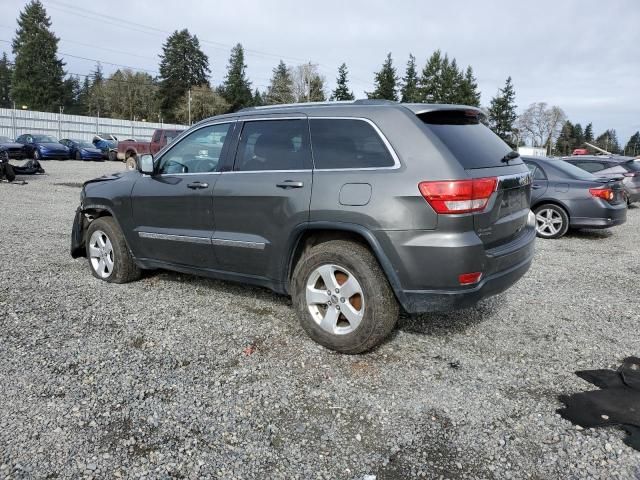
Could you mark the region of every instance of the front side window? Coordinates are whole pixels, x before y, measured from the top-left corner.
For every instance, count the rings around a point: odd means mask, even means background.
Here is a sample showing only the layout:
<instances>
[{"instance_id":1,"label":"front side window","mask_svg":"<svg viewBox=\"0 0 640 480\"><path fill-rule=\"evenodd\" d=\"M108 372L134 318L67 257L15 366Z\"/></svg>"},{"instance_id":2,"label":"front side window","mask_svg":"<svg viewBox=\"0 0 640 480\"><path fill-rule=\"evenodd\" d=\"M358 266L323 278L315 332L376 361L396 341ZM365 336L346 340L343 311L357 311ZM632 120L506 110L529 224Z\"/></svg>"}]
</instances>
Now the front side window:
<instances>
[{"instance_id":1,"label":"front side window","mask_svg":"<svg viewBox=\"0 0 640 480\"><path fill-rule=\"evenodd\" d=\"M197 130L185 137L160 158L159 174L207 173L217 171L222 151L227 139L231 123L223 123L204 127Z\"/></svg>"},{"instance_id":2,"label":"front side window","mask_svg":"<svg viewBox=\"0 0 640 480\"><path fill-rule=\"evenodd\" d=\"M367 122L357 119L310 119L310 127L315 169L353 169L391 167L395 164L394 160L384 142L374 128Z\"/></svg>"},{"instance_id":3,"label":"front side window","mask_svg":"<svg viewBox=\"0 0 640 480\"><path fill-rule=\"evenodd\" d=\"M268 120L246 121L243 127L234 165L234 171L292 170L309 169L311 164L307 122L303 119L288 119L286 120Z\"/></svg>"},{"instance_id":4,"label":"front side window","mask_svg":"<svg viewBox=\"0 0 640 480\"><path fill-rule=\"evenodd\" d=\"M526 164L530 171L534 180L545 180L546 178L545 174L540 167L535 164L530 163L526 163Z\"/></svg>"}]
</instances>

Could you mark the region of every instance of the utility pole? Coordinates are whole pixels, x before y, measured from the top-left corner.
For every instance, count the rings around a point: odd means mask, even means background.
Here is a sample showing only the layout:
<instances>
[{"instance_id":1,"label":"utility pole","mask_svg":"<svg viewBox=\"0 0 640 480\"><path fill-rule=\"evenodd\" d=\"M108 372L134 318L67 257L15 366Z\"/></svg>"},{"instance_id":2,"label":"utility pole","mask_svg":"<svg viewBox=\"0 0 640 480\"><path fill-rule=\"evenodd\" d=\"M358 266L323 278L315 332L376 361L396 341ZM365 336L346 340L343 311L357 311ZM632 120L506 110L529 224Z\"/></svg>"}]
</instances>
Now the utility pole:
<instances>
[{"instance_id":1,"label":"utility pole","mask_svg":"<svg viewBox=\"0 0 640 480\"><path fill-rule=\"evenodd\" d=\"M191 88L189 88L188 93L188 123L190 127L192 125L191 120L191 99L192 101L191 94Z\"/></svg>"}]
</instances>

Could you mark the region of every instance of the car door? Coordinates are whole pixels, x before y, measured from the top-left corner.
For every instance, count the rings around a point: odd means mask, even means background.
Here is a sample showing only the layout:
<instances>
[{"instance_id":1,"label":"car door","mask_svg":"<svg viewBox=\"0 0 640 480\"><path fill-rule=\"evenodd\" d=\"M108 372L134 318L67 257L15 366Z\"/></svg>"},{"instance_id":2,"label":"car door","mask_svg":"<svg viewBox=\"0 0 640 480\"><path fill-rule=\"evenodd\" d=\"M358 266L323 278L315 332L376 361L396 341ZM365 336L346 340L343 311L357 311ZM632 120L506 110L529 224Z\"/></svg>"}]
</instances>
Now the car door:
<instances>
[{"instance_id":1,"label":"car door","mask_svg":"<svg viewBox=\"0 0 640 480\"><path fill-rule=\"evenodd\" d=\"M221 123L207 124L196 129L182 139L155 161L156 173L150 176L142 175L135 183L131 196L134 227L137 244L136 255L141 257L172 264L203 268L214 268L216 264L211 241L214 225L212 193L219 174L219 168L228 146L229 133L233 130L234 121Z\"/></svg>"},{"instance_id":2,"label":"car door","mask_svg":"<svg viewBox=\"0 0 640 480\"><path fill-rule=\"evenodd\" d=\"M548 179L545 172L538 164L531 162L525 162L527 166L531 172L533 180L532 186L531 199L531 205L535 205L539 199L543 197L547 190L548 186Z\"/></svg>"},{"instance_id":3,"label":"car door","mask_svg":"<svg viewBox=\"0 0 640 480\"><path fill-rule=\"evenodd\" d=\"M280 279L286 262L286 255L291 232L298 226L308 221L312 182L312 166L307 118L302 115L289 116L250 117L238 122L239 135L237 139L233 165L221 175L215 187L213 200L216 223L213 241L216 255L222 269L227 271L276 281Z\"/></svg>"}]
</instances>

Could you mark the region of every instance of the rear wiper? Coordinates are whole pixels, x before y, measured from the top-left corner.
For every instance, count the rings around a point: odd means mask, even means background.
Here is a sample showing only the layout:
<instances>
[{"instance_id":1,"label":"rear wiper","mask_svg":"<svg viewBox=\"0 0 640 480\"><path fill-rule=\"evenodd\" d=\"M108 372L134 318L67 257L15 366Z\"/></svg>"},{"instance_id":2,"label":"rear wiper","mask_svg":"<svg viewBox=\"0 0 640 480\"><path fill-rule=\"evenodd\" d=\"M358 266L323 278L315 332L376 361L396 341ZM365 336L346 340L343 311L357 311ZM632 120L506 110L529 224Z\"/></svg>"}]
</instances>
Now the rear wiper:
<instances>
[{"instance_id":1,"label":"rear wiper","mask_svg":"<svg viewBox=\"0 0 640 480\"><path fill-rule=\"evenodd\" d=\"M520 157L520 154L518 152L512 151L508 153L503 157L502 156L501 162L506 163L519 157Z\"/></svg>"}]
</instances>

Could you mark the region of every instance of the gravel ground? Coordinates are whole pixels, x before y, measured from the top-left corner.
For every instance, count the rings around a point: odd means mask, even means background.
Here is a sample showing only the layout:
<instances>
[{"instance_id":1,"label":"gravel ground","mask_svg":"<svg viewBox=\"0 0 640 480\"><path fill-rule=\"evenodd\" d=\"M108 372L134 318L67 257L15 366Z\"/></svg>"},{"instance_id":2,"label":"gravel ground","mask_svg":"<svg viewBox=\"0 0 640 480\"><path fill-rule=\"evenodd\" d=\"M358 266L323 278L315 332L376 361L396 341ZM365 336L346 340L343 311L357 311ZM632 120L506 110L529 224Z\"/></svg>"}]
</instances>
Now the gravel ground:
<instances>
[{"instance_id":1,"label":"gravel ground","mask_svg":"<svg viewBox=\"0 0 640 480\"><path fill-rule=\"evenodd\" d=\"M314 344L300 329L288 299L262 289L159 271L133 284L113 285L93 279L84 260L72 260L68 252L71 224L82 181L123 167L117 163L43 162L48 175L27 179L28 185L0 184L0 412L0 478L78 478L82 477L355 479L454 478L640 478L640 453L622 444L623 433L616 429L581 430L557 416L557 395L590 389L573 372L577 369L617 367L625 356L640 354L638 330L640 315L640 208L630 209L627 224L609 231L582 231L555 241L538 241L535 263L527 276L508 292L465 311L403 319L391 339L373 353L357 356L338 355Z\"/></svg>"}]
</instances>

